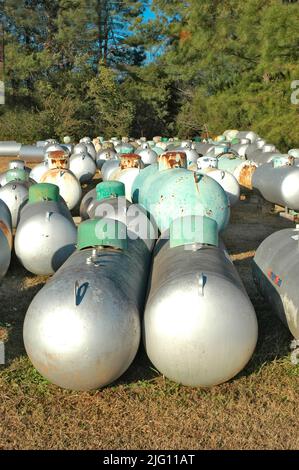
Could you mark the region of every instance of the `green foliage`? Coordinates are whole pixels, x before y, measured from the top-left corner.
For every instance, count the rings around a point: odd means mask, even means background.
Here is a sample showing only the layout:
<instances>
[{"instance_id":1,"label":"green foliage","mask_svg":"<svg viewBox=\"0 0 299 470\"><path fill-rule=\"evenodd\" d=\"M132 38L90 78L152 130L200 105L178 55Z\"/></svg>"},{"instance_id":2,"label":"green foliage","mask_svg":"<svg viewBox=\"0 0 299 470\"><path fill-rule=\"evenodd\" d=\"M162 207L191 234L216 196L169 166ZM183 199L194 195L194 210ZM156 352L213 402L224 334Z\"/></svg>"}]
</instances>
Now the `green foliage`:
<instances>
[{"instance_id":1,"label":"green foliage","mask_svg":"<svg viewBox=\"0 0 299 470\"><path fill-rule=\"evenodd\" d=\"M6 106L0 110L0 139L10 138L26 142L50 136L60 137L69 132L77 138L85 134L126 134L152 136L156 134L177 134L190 137L204 130L219 134L226 128L251 128L283 150L298 145L299 125L299 106L291 103L291 82L299 79L299 2L285 2L273 0L188 0L152 0L151 5L156 17L146 22L141 17L148 1L76 0L6 0L4 18L6 29ZM145 50L148 58L145 63Z\"/></svg>"}]
</instances>

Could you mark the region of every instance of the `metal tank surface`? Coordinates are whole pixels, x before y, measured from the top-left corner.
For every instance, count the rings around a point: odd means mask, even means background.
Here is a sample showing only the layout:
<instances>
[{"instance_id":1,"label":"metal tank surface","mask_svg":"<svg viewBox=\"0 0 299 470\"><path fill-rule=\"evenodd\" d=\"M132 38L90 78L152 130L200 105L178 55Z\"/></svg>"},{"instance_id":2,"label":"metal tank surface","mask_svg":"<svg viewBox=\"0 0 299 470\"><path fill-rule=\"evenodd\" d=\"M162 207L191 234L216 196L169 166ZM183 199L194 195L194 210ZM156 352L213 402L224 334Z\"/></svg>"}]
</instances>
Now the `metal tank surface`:
<instances>
[{"instance_id":1,"label":"metal tank surface","mask_svg":"<svg viewBox=\"0 0 299 470\"><path fill-rule=\"evenodd\" d=\"M18 258L21 263L28 271L38 275L49 275L55 273L66 260L74 251L77 238L77 229L74 223L71 215L64 201L59 198L59 188L52 184L42 183L34 185L29 188L29 198L28 203L20 210L20 218L16 232L15 239L15 251Z\"/></svg>"},{"instance_id":2,"label":"metal tank surface","mask_svg":"<svg viewBox=\"0 0 299 470\"><path fill-rule=\"evenodd\" d=\"M120 167L120 161L119 159L113 160L115 159L111 160L107 160L106 163L105 161L101 169L101 173L103 181L106 181L110 179L110 175L118 168Z\"/></svg>"},{"instance_id":3,"label":"metal tank surface","mask_svg":"<svg viewBox=\"0 0 299 470\"><path fill-rule=\"evenodd\" d=\"M115 151L116 150L111 149L107 148L109 149L101 149L97 154L96 160L96 164L99 169L102 169L103 166L106 161L115 160L119 160L119 157Z\"/></svg>"},{"instance_id":4,"label":"metal tank surface","mask_svg":"<svg viewBox=\"0 0 299 470\"><path fill-rule=\"evenodd\" d=\"M44 174L42 176L40 180L41 183L51 183L57 185L59 189L61 197L63 198L67 205L70 210L77 206L77 205L81 199L82 194L82 190L79 182L75 175L69 170L69 158L64 151L58 151L50 152L48 158L48 162L49 170Z\"/></svg>"},{"instance_id":5,"label":"metal tank surface","mask_svg":"<svg viewBox=\"0 0 299 470\"><path fill-rule=\"evenodd\" d=\"M127 143L122 143L120 140L120 143L116 144L115 145L115 151L119 154L131 154L135 149L131 144Z\"/></svg>"},{"instance_id":6,"label":"metal tank surface","mask_svg":"<svg viewBox=\"0 0 299 470\"><path fill-rule=\"evenodd\" d=\"M289 329L294 338L299 340L299 291L298 286L299 260L299 228L289 229L284 229L274 233L265 239L257 249L253 262L253 277L258 289L271 306L274 312Z\"/></svg>"},{"instance_id":7,"label":"metal tank surface","mask_svg":"<svg viewBox=\"0 0 299 470\"><path fill-rule=\"evenodd\" d=\"M25 318L23 333L25 348L30 359L38 371L51 382L64 388L75 390L91 390L106 386L121 376L131 364L137 352L140 341L140 315L143 310L151 253L143 239L131 239L125 225L109 219L98 219L81 222L78 231L78 249L37 294L30 305Z\"/></svg>"},{"instance_id":8,"label":"metal tank surface","mask_svg":"<svg viewBox=\"0 0 299 470\"><path fill-rule=\"evenodd\" d=\"M294 210L299 211L299 167L294 165L294 160L292 159L286 164L284 159L278 158L269 163L267 163L258 167L252 177L252 183L253 189L257 190L262 195L265 200Z\"/></svg>"},{"instance_id":9,"label":"metal tank surface","mask_svg":"<svg viewBox=\"0 0 299 470\"><path fill-rule=\"evenodd\" d=\"M142 185L137 182L139 184L132 188L133 192L138 193L138 202L150 213L161 232L163 232L169 228L171 222L179 216L196 214L202 216L206 215L212 218L217 222L219 231L224 230L228 223L230 214L229 201L225 192L219 183L203 173L199 172L193 172L186 169L186 155L182 152L169 152L159 157L158 165L160 165L157 172L154 168L150 170L151 174L144 180Z\"/></svg>"},{"instance_id":10,"label":"metal tank surface","mask_svg":"<svg viewBox=\"0 0 299 470\"><path fill-rule=\"evenodd\" d=\"M248 189L252 189L252 178L255 171L256 171L257 165L255 162L242 158L234 153L235 151L230 150L229 153L220 154L217 158L218 160L217 166L219 170L224 170L232 174L237 180L240 186Z\"/></svg>"},{"instance_id":11,"label":"metal tank surface","mask_svg":"<svg viewBox=\"0 0 299 470\"><path fill-rule=\"evenodd\" d=\"M22 145L20 149L19 154L20 158L26 162L26 161L37 162L42 162L44 159L44 147L38 147L34 145Z\"/></svg>"},{"instance_id":12,"label":"metal tank surface","mask_svg":"<svg viewBox=\"0 0 299 470\"><path fill-rule=\"evenodd\" d=\"M9 267L11 259L12 241L12 229L11 216L10 211L5 202L0 199L0 281L4 277Z\"/></svg>"},{"instance_id":13,"label":"metal tank surface","mask_svg":"<svg viewBox=\"0 0 299 470\"><path fill-rule=\"evenodd\" d=\"M149 143L144 143L143 145L142 143L141 149L137 150L137 152L136 152L141 158L144 165L149 165L155 163L157 160L157 153L150 147Z\"/></svg>"},{"instance_id":14,"label":"metal tank surface","mask_svg":"<svg viewBox=\"0 0 299 470\"><path fill-rule=\"evenodd\" d=\"M22 170L24 171L30 176L31 169L25 166L25 162L22 160L13 160L8 163L8 167L6 171L2 172L0 175L0 186L4 186L8 182L7 176L11 175L12 172L8 171L11 170ZM11 177L8 178L11 180Z\"/></svg>"},{"instance_id":15,"label":"metal tank surface","mask_svg":"<svg viewBox=\"0 0 299 470\"><path fill-rule=\"evenodd\" d=\"M0 141L0 156L11 157L18 156L20 152L21 146L23 144L12 141Z\"/></svg>"},{"instance_id":16,"label":"metal tank surface","mask_svg":"<svg viewBox=\"0 0 299 470\"><path fill-rule=\"evenodd\" d=\"M170 229L170 241L166 233L159 239L154 250L150 286L144 316L143 332L145 349L150 360L159 371L169 379L187 386L200 387L211 387L229 380L241 371L251 358L257 342L258 330L255 312L236 269L225 250L217 246L217 224L204 216L202 224L199 217L191 217L192 229L186 238L185 228L181 229L189 218L177 219Z\"/></svg>"},{"instance_id":17,"label":"metal tank surface","mask_svg":"<svg viewBox=\"0 0 299 470\"><path fill-rule=\"evenodd\" d=\"M196 165L197 160L199 156L199 154L196 150L192 148L192 143L190 142L183 142L180 144L182 145L177 148L175 148L175 152L176 151L184 152L186 154L187 162L187 168L192 169L192 165L194 164Z\"/></svg>"},{"instance_id":18,"label":"metal tank surface","mask_svg":"<svg viewBox=\"0 0 299 470\"><path fill-rule=\"evenodd\" d=\"M96 172L97 168L96 164L93 158L87 153L76 153L71 156L70 159L69 167L73 174L74 174L81 184L89 182L94 176Z\"/></svg>"},{"instance_id":19,"label":"metal tank surface","mask_svg":"<svg viewBox=\"0 0 299 470\"><path fill-rule=\"evenodd\" d=\"M237 180L234 175L224 170L221 170L217 168L209 168L200 169L201 165L197 168L199 170L207 175L212 178L219 183L226 193L228 197L231 207L235 206L239 202L240 194L240 186Z\"/></svg>"},{"instance_id":20,"label":"metal tank surface","mask_svg":"<svg viewBox=\"0 0 299 470\"><path fill-rule=\"evenodd\" d=\"M152 250L156 239L158 238L158 231L152 220L149 222L146 210L142 207L140 205L129 202L125 196L125 185L118 181L108 181L99 183L96 187L96 197L90 203L86 211L89 218L107 218L120 221L126 225L128 230L132 233L146 241L150 250Z\"/></svg>"},{"instance_id":21,"label":"metal tank surface","mask_svg":"<svg viewBox=\"0 0 299 470\"><path fill-rule=\"evenodd\" d=\"M136 178L139 174L144 165L139 155L129 153L131 154L126 154L122 155L120 161L120 165L110 174L108 179L112 181L119 181L125 184L126 191L126 196L127 200L131 202L132 200L131 193L132 195L132 187Z\"/></svg>"},{"instance_id":22,"label":"metal tank surface","mask_svg":"<svg viewBox=\"0 0 299 470\"><path fill-rule=\"evenodd\" d=\"M47 160L44 161L34 166L30 173L30 178L36 182L36 183L40 183L42 177L49 169Z\"/></svg>"},{"instance_id":23,"label":"metal tank surface","mask_svg":"<svg viewBox=\"0 0 299 470\"><path fill-rule=\"evenodd\" d=\"M19 214L20 209L28 199L29 183L25 181L12 181L0 188L0 200L4 201L9 209L11 215L12 225L13 228L16 228L17 226Z\"/></svg>"}]
</instances>

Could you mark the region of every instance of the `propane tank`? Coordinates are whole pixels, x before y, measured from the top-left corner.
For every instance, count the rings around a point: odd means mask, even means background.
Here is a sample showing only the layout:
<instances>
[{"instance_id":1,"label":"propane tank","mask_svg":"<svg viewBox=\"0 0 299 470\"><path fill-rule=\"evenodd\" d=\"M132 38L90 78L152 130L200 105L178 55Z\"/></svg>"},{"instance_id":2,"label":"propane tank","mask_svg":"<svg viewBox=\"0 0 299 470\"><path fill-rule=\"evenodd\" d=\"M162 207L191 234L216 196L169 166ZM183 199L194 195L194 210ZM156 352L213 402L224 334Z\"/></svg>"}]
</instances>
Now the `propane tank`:
<instances>
[{"instance_id":1,"label":"propane tank","mask_svg":"<svg viewBox=\"0 0 299 470\"><path fill-rule=\"evenodd\" d=\"M70 161L69 165L70 169L79 181L81 183L86 183L90 181L95 175L97 169L96 164L94 160L89 153L85 153L81 152L83 153L78 153L74 154L70 157Z\"/></svg>"},{"instance_id":2,"label":"propane tank","mask_svg":"<svg viewBox=\"0 0 299 470\"><path fill-rule=\"evenodd\" d=\"M121 156L120 162L118 167L109 175L109 180L122 182L125 184L126 192L126 196L127 200L131 202L132 200L131 193L132 195L132 187L136 178L140 174L140 169L144 167L140 156L136 154L126 154Z\"/></svg>"},{"instance_id":3,"label":"propane tank","mask_svg":"<svg viewBox=\"0 0 299 470\"><path fill-rule=\"evenodd\" d=\"M89 142L85 144L87 149L87 151L91 158L95 161L96 161L97 154L94 144L91 142Z\"/></svg>"},{"instance_id":4,"label":"propane tank","mask_svg":"<svg viewBox=\"0 0 299 470\"><path fill-rule=\"evenodd\" d=\"M39 183L43 175L49 170L47 158L45 156L45 160L37 165L34 166L30 173L30 177L35 183Z\"/></svg>"},{"instance_id":5,"label":"propane tank","mask_svg":"<svg viewBox=\"0 0 299 470\"><path fill-rule=\"evenodd\" d=\"M8 182L0 188L0 199L5 202L10 212L11 216L12 228L16 228L17 226L20 208L21 208L28 198L28 192L30 185L28 173L23 170L16 169L14 170L7 170L7 178Z\"/></svg>"},{"instance_id":6,"label":"propane tank","mask_svg":"<svg viewBox=\"0 0 299 470\"><path fill-rule=\"evenodd\" d=\"M79 227L77 249L34 298L27 312L24 324L24 344L30 360L40 373L53 383L65 388L75 390L91 390L110 384L123 374L132 362L137 352L140 340L140 315L143 309L151 251L141 238L133 239L123 223L109 219L97 219L84 221Z\"/></svg>"},{"instance_id":7,"label":"propane tank","mask_svg":"<svg viewBox=\"0 0 299 470\"><path fill-rule=\"evenodd\" d=\"M258 248L255 255L253 263L253 278L260 292L270 304L276 314L289 329L294 337L299 341L299 294L297 278L299 263L299 226L295 229L284 229L274 233L265 239Z\"/></svg>"},{"instance_id":8,"label":"propane tank","mask_svg":"<svg viewBox=\"0 0 299 470\"><path fill-rule=\"evenodd\" d=\"M86 208L87 217L92 218L107 218L120 221L126 225L129 231L144 240L148 240L150 250L152 250L154 242L158 237L158 233L157 228L152 221L149 223L146 210L137 204L134 204L128 201L125 196L125 186L122 182L116 181L108 181L99 183L96 187L96 196L91 200Z\"/></svg>"},{"instance_id":9,"label":"propane tank","mask_svg":"<svg viewBox=\"0 0 299 470\"><path fill-rule=\"evenodd\" d=\"M221 154L217 156L218 162L218 169L227 171L233 175L237 180L240 186L248 189L252 189L252 179L253 175L257 168L257 164L253 161L244 159L235 154L235 151L231 150L227 153Z\"/></svg>"},{"instance_id":10,"label":"propane tank","mask_svg":"<svg viewBox=\"0 0 299 470\"><path fill-rule=\"evenodd\" d=\"M290 157L286 158L279 157L272 160L272 162L259 166L254 173L252 179L252 187L256 190L268 201L294 210L299 211L299 167L294 165L294 158Z\"/></svg>"},{"instance_id":11,"label":"propane tank","mask_svg":"<svg viewBox=\"0 0 299 470\"><path fill-rule=\"evenodd\" d=\"M77 230L70 213L63 199L59 199L59 189L56 185L44 183L34 185L29 188L29 202L20 210L20 218L15 237L15 251L19 260L26 269L31 272L38 275L49 275L54 273L66 260L74 252L77 236Z\"/></svg>"},{"instance_id":12,"label":"propane tank","mask_svg":"<svg viewBox=\"0 0 299 470\"><path fill-rule=\"evenodd\" d=\"M139 154L141 158L144 165L149 165L156 162L157 160L157 153L152 149L150 147L149 143L143 143L141 147L142 148L137 151L138 156Z\"/></svg>"},{"instance_id":13,"label":"propane tank","mask_svg":"<svg viewBox=\"0 0 299 470\"><path fill-rule=\"evenodd\" d=\"M119 160L119 156L117 154L114 149L109 148L107 149L103 149L98 152L96 159L96 163L98 168L101 169L106 161L116 160L118 161Z\"/></svg>"},{"instance_id":14,"label":"propane tank","mask_svg":"<svg viewBox=\"0 0 299 470\"><path fill-rule=\"evenodd\" d=\"M231 207L235 206L238 202L240 197L240 186L237 180L234 175L224 170L219 170L218 168L214 168L208 167L202 168L201 163L198 163L198 170L202 173L207 175L212 178L219 183L226 193L228 197Z\"/></svg>"},{"instance_id":15,"label":"propane tank","mask_svg":"<svg viewBox=\"0 0 299 470\"><path fill-rule=\"evenodd\" d=\"M11 214L9 209L3 200L0 199L0 281L4 277L9 267L11 258L12 242L12 231Z\"/></svg>"},{"instance_id":16,"label":"propane tank","mask_svg":"<svg viewBox=\"0 0 299 470\"><path fill-rule=\"evenodd\" d=\"M218 229L216 222L206 217L201 218L192 216L178 219L170 226L170 241L168 234L162 234L155 247L147 302L144 317L144 343L147 354L154 366L169 379L188 386L210 387L229 380L243 369L253 354L256 345L258 329L255 312L237 272L224 248L218 247L217 233Z\"/></svg>"},{"instance_id":17,"label":"propane tank","mask_svg":"<svg viewBox=\"0 0 299 470\"><path fill-rule=\"evenodd\" d=\"M198 152L194 149L192 148L192 144L193 143L185 141L187 142L182 142L181 146L177 148L175 148L175 151L180 151L185 153L186 154L187 162L187 168L192 169L192 165L196 164L197 160L199 156Z\"/></svg>"},{"instance_id":18,"label":"propane tank","mask_svg":"<svg viewBox=\"0 0 299 470\"><path fill-rule=\"evenodd\" d=\"M78 154L85 153L89 152L87 150L87 146L83 142L79 142L81 143L75 145L73 149L73 154Z\"/></svg>"},{"instance_id":19,"label":"propane tank","mask_svg":"<svg viewBox=\"0 0 299 470\"><path fill-rule=\"evenodd\" d=\"M288 155L289 155L295 158L299 158L299 149L291 149L288 151Z\"/></svg>"},{"instance_id":20,"label":"propane tank","mask_svg":"<svg viewBox=\"0 0 299 470\"><path fill-rule=\"evenodd\" d=\"M168 152L159 157L158 164L152 165L141 171L132 188L133 200L139 202L152 216L160 231L163 232L169 228L171 221L182 215L207 215L217 221L219 231L224 230L228 224L230 211L228 198L222 187L215 181L211 178L199 172L193 172L186 169L186 155L182 152Z\"/></svg>"},{"instance_id":21,"label":"propane tank","mask_svg":"<svg viewBox=\"0 0 299 470\"><path fill-rule=\"evenodd\" d=\"M69 209L72 210L80 201L82 192L80 184L76 177L69 169L69 159L64 151L55 151L49 153L48 159L48 163L49 169L41 178L41 182L56 184L59 188L60 194L66 203Z\"/></svg>"},{"instance_id":22,"label":"propane tank","mask_svg":"<svg viewBox=\"0 0 299 470\"><path fill-rule=\"evenodd\" d=\"M8 169L0 174L0 186L4 186L8 181L7 178L7 172L10 170L20 170L24 171L29 175L30 175L31 169L25 166L25 162L22 160L13 160L8 163ZM8 175L10 175L10 180L12 180L11 177L12 173L11 171Z\"/></svg>"},{"instance_id":23,"label":"propane tank","mask_svg":"<svg viewBox=\"0 0 299 470\"><path fill-rule=\"evenodd\" d=\"M95 210L100 201L104 199L111 198L120 198L125 196L125 185L118 181L106 181L101 183L100 183L93 189L88 192L83 198L81 202L80 209L80 215L82 220L91 219L95 218ZM108 218L115 218L109 214Z\"/></svg>"},{"instance_id":24,"label":"propane tank","mask_svg":"<svg viewBox=\"0 0 299 470\"><path fill-rule=\"evenodd\" d=\"M21 143L17 143L16 141L0 141L0 158L1 156L10 157L17 157L19 154L21 147Z\"/></svg>"},{"instance_id":25,"label":"propane tank","mask_svg":"<svg viewBox=\"0 0 299 470\"><path fill-rule=\"evenodd\" d=\"M119 154L131 154L135 150L133 146L132 145L128 143L123 143L121 142L115 145L115 151Z\"/></svg>"}]
</instances>

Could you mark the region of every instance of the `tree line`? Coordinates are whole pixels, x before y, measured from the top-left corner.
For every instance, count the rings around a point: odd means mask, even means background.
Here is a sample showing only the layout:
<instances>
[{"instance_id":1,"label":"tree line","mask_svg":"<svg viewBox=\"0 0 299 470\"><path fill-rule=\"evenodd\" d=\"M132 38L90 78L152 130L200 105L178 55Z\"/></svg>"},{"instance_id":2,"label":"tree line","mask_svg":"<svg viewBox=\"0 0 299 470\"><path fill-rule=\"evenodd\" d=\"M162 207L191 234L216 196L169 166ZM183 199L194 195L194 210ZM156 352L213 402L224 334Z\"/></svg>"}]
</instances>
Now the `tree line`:
<instances>
[{"instance_id":1,"label":"tree line","mask_svg":"<svg viewBox=\"0 0 299 470\"><path fill-rule=\"evenodd\" d=\"M218 134L226 128L251 128L283 149L298 146L299 124L299 105L291 102L292 82L299 79L299 3L274 0L151 0L138 1L130 0L5 0L1 4L1 17L5 30L5 69L6 105L0 107L0 140L11 139L28 142L52 136L59 138L67 134L77 138L83 135L126 135L151 137L156 134L192 137L201 133ZM154 16L146 20L145 12L150 3Z\"/></svg>"}]
</instances>

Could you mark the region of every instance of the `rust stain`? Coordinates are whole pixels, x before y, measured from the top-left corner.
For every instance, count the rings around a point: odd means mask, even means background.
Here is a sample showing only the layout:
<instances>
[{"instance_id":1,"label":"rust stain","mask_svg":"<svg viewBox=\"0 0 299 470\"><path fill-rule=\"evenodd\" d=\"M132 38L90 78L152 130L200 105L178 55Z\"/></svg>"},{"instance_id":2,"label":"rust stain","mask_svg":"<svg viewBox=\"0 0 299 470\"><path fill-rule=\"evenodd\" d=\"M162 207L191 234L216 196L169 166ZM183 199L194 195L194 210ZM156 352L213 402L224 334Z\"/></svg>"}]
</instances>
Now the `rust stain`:
<instances>
[{"instance_id":1,"label":"rust stain","mask_svg":"<svg viewBox=\"0 0 299 470\"><path fill-rule=\"evenodd\" d=\"M252 177L256 169L256 166L247 164L243 166L240 172L239 179L239 184L244 187L248 189L252 190Z\"/></svg>"},{"instance_id":2,"label":"rust stain","mask_svg":"<svg viewBox=\"0 0 299 470\"><path fill-rule=\"evenodd\" d=\"M49 152L49 155L48 160L50 160L49 165L50 168L66 169L68 168L69 160L68 156L66 154L63 150L55 150L57 151L53 151Z\"/></svg>"},{"instance_id":3,"label":"rust stain","mask_svg":"<svg viewBox=\"0 0 299 470\"><path fill-rule=\"evenodd\" d=\"M12 248L12 235L10 230L2 220L0 220L0 230L2 231L6 238L10 247L11 250Z\"/></svg>"},{"instance_id":4,"label":"rust stain","mask_svg":"<svg viewBox=\"0 0 299 470\"><path fill-rule=\"evenodd\" d=\"M165 169L170 168L168 169L186 167L186 156L185 152L180 152L170 151L160 155L159 160L158 158L159 163L163 163L163 165Z\"/></svg>"},{"instance_id":5,"label":"rust stain","mask_svg":"<svg viewBox=\"0 0 299 470\"><path fill-rule=\"evenodd\" d=\"M123 155L120 160L120 167L121 169L134 168L140 168L141 157L138 155L133 153L130 153Z\"/></svg>"}]
</instances>

